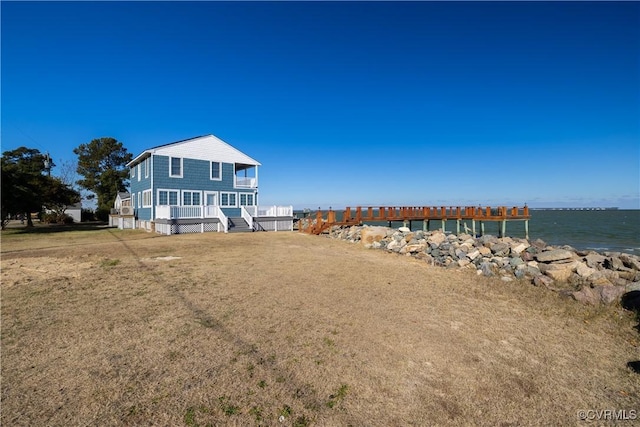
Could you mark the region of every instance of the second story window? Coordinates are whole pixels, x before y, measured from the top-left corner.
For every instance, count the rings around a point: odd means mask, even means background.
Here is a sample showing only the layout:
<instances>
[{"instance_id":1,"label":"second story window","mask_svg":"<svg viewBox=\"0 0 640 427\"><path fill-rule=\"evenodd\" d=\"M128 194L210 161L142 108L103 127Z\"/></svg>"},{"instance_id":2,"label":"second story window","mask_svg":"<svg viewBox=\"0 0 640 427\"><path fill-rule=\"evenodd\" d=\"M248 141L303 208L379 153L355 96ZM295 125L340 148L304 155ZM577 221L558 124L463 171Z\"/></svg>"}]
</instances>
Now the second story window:
<instances>
[{"instance_id":1,"label":"second story window","mask_svg":"<svg viewBox=\"0 0 640 427\"><path fill-rule=\"evenodd\" d=\"M170 157L170 177L182 177L182 158L172 157Z\"/></svg>"},{"instance_id":2,"label":"second story window","mask_svg":"<svg viewBox=\"0 0 640 427\"><path fill-rule=\"evenodd\" d=\"M221 180L222 178L221 172L222 168L220 162L211 162L211 179L214 180Z\"/></svg>"}]
</instances>

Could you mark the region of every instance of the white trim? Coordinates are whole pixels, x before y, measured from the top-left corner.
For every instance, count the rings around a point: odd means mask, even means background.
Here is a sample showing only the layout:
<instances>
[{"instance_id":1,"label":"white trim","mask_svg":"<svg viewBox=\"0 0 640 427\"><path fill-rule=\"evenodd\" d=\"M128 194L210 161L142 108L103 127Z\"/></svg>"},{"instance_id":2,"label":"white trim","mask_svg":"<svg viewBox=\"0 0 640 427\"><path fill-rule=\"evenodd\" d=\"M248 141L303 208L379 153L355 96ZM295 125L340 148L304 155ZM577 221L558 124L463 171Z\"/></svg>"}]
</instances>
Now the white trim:
<instances>
[{"instance_id":1,"label":"white trim","mask_svg":"<svg viewBox=\"0 0 640 427\"><path fill-rule=\"evenodd\" d=\"M147 178L149 177L149 173L150 165L149 166L150 161L150 157L148 157L144 160L145 168L145 178Z\"/></svg>"},{"instance_id":2,"label":"white trim","mask_svg":"<svg viewBox=\"0 0 640 427\"><path fill-rule=\"evenodd\" d=\"M142 206L142 200L141 193L140 190L137 194L137 198L138 206L136 207L141 208Z\"/></svg>"},{"instance_id":3,"label":"white trim","mask_svg":"<svg viewBox=\"0 0 640 427\"><path fill-rule=\"evenodd\" d=\"M210 180L216 181L220 181L222 180L223 170L223 163L219 161L211 161L210 163L209 172L210 176ZM212 167L214 163L217 163L219 166L219 177L217 178L213 178L212 175Z\"/></svg>"},{"instance_id":4,"label":"white trim","mask_svg":"<svg viewBox=\"0 0 640 427\"><path fill-rule=\"evenodd\" d=\"M142 181L141 180L141 164L138 164L137 167L138 171L137 169L137 174L138 182Z\"/></svg>"},{"instance_id":5,"label":"white trim","mask_svg":"<svg viewBox=\"0 0 640 427\"><path fill-rule=\"evenodd\" d=\"M142 193L142 207L147 208L152 206L152 190L150 189L146 190L145 189ZM145 200L145 196L147 196L148 194L148 200ZM149 203L144 203L147 202Z\"/></svg>"},{"instance_id":6,"label":"white trim","mask_svg":"<svg viewBox=\"0 0 640 427\"><path fill-rule=\"evenodd\" d=\"M176 157L170 156L169 159L169 177L174 178L182 178L183 176L183 158L181 157ZM174 159L179 159L180 161L180 174L178 175L173 175L172 172L172 160Z\"/></svg>"}]
</instances>

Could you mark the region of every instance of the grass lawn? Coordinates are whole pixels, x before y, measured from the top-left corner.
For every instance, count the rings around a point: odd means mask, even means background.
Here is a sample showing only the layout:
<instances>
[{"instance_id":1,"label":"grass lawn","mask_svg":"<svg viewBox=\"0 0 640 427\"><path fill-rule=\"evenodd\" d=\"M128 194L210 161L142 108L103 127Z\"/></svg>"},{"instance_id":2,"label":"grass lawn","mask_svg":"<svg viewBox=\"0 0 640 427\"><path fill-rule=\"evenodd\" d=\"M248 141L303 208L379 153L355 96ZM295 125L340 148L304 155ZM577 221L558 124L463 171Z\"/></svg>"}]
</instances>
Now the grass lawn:
<instances>
[{"instance_id":1,"label":"grass lawn","mask_svg":"<svg viewBox=\"0 0 640 427\"><path fill-rule=\"evenodd\" d=\"M437 268L415 259L326 238L289 232L233 234L213 233L165 236L136 231L90 227L76 231L72 228L25 233L18 229L2 231L1 253L2 426L145 425L386 426L465 425L593 425L579 419L579 411L625 410L627 416L640 408L640 376L626 367L628 361L640 359L640 339L634 314L617 307L590 308L529 284L478 277L474 271ZM640 420L622 420L617 425L638 425Z\"/></svg>"}]
</instances>

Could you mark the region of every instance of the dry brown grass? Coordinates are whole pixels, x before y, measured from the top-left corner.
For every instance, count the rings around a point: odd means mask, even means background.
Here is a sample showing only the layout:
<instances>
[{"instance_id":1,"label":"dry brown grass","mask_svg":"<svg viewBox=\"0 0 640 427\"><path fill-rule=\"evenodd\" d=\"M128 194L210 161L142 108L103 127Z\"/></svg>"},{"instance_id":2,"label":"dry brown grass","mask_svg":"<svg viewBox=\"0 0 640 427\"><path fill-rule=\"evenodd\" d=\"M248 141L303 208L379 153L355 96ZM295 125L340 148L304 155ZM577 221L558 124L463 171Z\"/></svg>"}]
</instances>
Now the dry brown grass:
<instances>
[{"instance_id":1,"label":"dry brown grass","mask_svg":"<svg viewBox=\"0 0 640 427\"><path fill-rule=\"evenodd\" d=\"M208 234L165 236L113 229L49 234L2 234L2 425L319 425L323 426L488 425L584 425L577 417L577 410L638 410L640 376L625 367L628 361L640 358L638 336L632 314L615 307L605 309L589 308L530 285L478 278L473 272L445 270L416 260L320 237L292 233ZM180 259L158 260L169 255Z\"/></svg>"}]
</instances>

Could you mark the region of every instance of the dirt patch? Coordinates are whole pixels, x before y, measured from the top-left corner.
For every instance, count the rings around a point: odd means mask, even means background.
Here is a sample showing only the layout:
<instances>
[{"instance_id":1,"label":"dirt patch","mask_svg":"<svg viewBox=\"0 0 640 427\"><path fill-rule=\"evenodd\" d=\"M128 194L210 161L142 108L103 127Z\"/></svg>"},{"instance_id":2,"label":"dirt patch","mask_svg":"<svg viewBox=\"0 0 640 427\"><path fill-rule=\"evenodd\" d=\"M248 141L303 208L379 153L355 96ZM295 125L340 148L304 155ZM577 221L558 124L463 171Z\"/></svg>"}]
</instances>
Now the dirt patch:
<instances>
[{"instance_id":1,"label":"dirt patch","mask_svg":"<svg viewBox=\"0 0 640 427\"><path fill-rule=\"evenodd\" d=\"M10 425L398 425L574 425L580 410L634 410L640 400L640 380L625 364L640 357L638 338L633 316L619 307L589 308L524 283L509 283L478 277L473 272L445 270L408 257L363 249L360 245L294 233L204 234L164 236L103 230L87 236L67 232L46 243L41 236L2 235L2 425Z\"/></svg>"}]
</instances>

